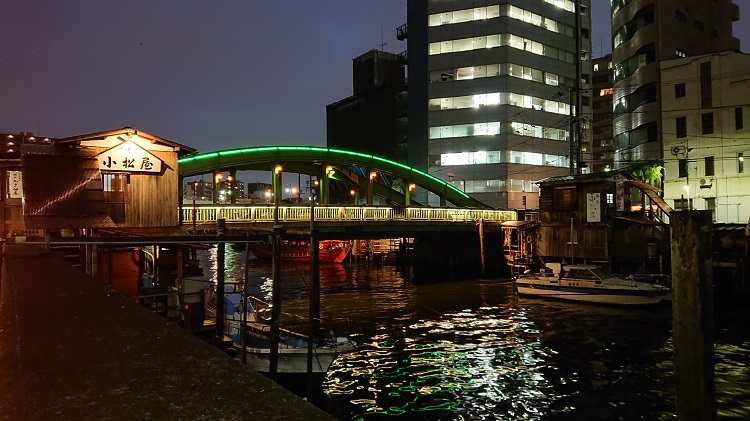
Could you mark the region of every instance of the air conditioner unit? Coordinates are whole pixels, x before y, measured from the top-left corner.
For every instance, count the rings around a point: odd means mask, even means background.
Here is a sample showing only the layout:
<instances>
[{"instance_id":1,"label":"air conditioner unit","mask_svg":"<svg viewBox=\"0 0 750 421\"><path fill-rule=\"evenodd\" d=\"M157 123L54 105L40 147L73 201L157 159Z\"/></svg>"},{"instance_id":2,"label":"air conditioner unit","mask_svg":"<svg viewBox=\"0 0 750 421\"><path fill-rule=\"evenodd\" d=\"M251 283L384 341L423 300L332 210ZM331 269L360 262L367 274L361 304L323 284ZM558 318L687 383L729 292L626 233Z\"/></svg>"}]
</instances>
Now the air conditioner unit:
<instances>
[{"instance_id":1,"label":"air conditioner unit","mask_svg":"<svg viewBox=\"0 0 750 421\"><path fill-rule=\"evenodd\" d=\"M708 188L712 187L712 179L710 178L703 178L701 179L700 180L700 188Z\"/></svg>"}]
</instances>

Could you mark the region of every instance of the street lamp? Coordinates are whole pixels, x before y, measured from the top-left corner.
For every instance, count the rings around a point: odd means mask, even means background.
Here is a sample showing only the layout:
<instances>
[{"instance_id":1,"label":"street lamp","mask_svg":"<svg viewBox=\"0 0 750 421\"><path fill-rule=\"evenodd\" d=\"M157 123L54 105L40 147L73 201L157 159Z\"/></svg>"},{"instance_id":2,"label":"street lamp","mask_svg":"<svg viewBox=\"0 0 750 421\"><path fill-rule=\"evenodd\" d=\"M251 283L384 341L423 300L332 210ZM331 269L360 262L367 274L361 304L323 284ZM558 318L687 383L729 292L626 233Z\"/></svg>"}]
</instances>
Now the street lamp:
<instances>
[{"instance_id":1,"label":"street lamp","mask_svg":"<svg viewBox=\"0 0 750 421\"><path fill-rule=\"evenodd\" d=\"M285 191L288 195L290 199L292 199L290 198L298 192L297 188L293 186L289 186L291 187L285 188Z\"/></svg>"},{"instance_id":2,"label":"street lamp","mask_svg":"<svg viewBox=\"0 0 750 421\"><path fill-rule=\"evenodd\" d=\"M214 203L219 203L219 184L223 177L223 174L219 173L218 172L215 176L215 182L213 191L213 195Z\"/></svg>"},{"instance_id":3,"label":"street lamp","mask_svg":"<svg viewBox=\"0 0 750 421\"><path fill-rule=\"evenodd\" d=\"M193 234L197 233L196 232L196 225L197 223L196 218L197 214L196 205L196 200L198 181L196 180L193 184L193 190L192 211L192 216Z\"/></svg>"},{"instance_id":4,"label":"street lamp","mask_svg":"<svg viewBox=\"0 0 750 421\"><path fill-rule=\"evenodd\" d=\"M466 180L463 177L457 176L456 177L454 173L448 173L448 177L450 182L452 183L454 178L455 177L460 179L463 192L465 193L466 188L465 183Z\"/></svg>"}]
</instances>

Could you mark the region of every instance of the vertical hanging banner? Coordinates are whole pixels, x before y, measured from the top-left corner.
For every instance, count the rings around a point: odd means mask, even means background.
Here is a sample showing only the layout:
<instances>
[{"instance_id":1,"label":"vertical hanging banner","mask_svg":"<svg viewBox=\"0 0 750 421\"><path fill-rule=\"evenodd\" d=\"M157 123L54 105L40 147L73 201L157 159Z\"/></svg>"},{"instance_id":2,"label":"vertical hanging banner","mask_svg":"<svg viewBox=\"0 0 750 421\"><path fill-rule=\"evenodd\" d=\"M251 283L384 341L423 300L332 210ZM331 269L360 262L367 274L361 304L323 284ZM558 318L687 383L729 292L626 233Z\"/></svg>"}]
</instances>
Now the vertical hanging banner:
<instances>
[{"instance_id":1,"label":"vertical hanging banner","mask_svg":"<svg viewBox=\"0 0 750 421\"><path fill-rule=\"evenodd\" d=\"M8 171L8 184L7 189L8 195L6 197L16 199L21 199L23 190L22 185L22 178L21 171Z\"/></svg>"},{"instance_id":2,"label":"vertical hanging banner","mask_svg":"<svg viewBox=\"0 0 750 421\"><path fill-rule=\"evenodd\" d=\"M601 197L600 193L587 193L587 222L601 222Z\"/></svg>"}]
</instances>

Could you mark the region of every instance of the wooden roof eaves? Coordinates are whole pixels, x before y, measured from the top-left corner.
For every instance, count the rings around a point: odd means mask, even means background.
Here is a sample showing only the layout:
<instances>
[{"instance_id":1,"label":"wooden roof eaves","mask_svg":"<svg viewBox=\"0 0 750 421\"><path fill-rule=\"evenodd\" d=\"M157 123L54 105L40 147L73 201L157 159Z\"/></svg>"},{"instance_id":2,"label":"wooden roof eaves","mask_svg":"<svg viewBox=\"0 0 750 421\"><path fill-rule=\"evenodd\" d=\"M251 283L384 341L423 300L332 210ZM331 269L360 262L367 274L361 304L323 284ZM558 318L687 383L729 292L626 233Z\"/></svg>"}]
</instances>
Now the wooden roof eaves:
<instances>
[{"instance_id":1,"label":"wooden roof eaves","mask_svg":"<svg viewBox=\"0 0 750 421\"><path fill-rule=\"evenodd\" d=\"M102 132L81 135L59 139L54 143L63 145L72 144L78 145L81 141L86 140L105 138L111 136L115 136L125 134L135 134L141 137L156 143L160 143L172 147L177 148L181 155L185 155L195 153L197 149L149 134L149 133L137 130L131 127L125 127L120 129Z\"/></svg>"}]
</instances>

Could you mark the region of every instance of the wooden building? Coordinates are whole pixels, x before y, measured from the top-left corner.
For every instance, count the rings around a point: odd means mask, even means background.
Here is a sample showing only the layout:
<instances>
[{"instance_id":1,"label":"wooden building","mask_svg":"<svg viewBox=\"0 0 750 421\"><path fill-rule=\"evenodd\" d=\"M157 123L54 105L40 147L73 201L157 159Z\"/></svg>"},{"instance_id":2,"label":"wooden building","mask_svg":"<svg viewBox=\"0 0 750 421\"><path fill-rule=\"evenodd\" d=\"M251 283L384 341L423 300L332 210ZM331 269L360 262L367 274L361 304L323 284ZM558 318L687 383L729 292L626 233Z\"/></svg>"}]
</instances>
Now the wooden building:
<instances>
[{"instance_id":1,"label":"wooden building","mask_svg":"<svg viewBox=\"0 0 750 421\"><path fill-rule=\"evenodd\" d=\"M177 163L178 157L194 152L194 149L127 127L117 130L43 141L27 140L20 145L20 159L23 208L23 230L44 230L46 236L55 236L59 230L75 230L111 228L179 227L180 185ZM2 174L10 181L13 174L10 169Z\"/></svg>"},{"instance_id":2,"label":"wooden building","mask_svg":"<svg viewBox=\"0 0 750 421\"><path fill-rule=\"evenodd\" d=\"M3 237L18 241L42 240L50 244L66 240L72 244L62 253L82 265L86 272L128 295L141 295L143 286L159 285L157 259L162 250L160 246L112 246L80 245L92 242L91 237L114 237L118 238L180 236L188 234L180 227L179 212L181 197L178 157L193 153L195 149L127 127L122 129L64 138L37 138L28 133L17 135L2 134L6 149L5 160L0 159L3 194L2 214L4 218ZM14 149L9 153L11 141Z\"/></svg>"},{"instance_id":3,"label":"wooden building","mask_svg":"<svg viewBox=\"0 0 750 421\"><path fill-rule=\"evenodd\" d=\"M545 262L572 263L597 263L617 273L663 273L668 270L670 253L668 215L672 210L660 197L656 188L648 184L635 180L633 176L625 172L613 171L588 174L547 178L538 182L540 189L539 221L535 241L535 253Z\"/></svg>"}]
</instances>

